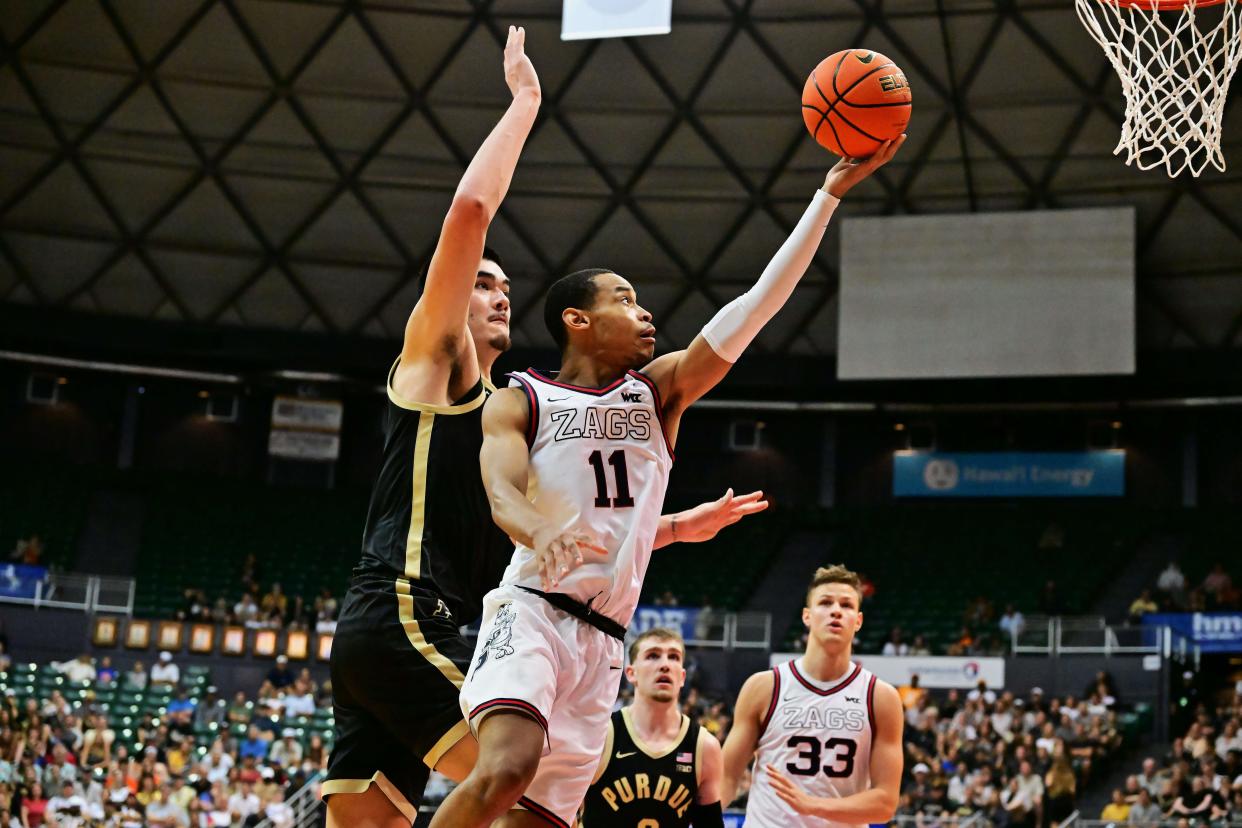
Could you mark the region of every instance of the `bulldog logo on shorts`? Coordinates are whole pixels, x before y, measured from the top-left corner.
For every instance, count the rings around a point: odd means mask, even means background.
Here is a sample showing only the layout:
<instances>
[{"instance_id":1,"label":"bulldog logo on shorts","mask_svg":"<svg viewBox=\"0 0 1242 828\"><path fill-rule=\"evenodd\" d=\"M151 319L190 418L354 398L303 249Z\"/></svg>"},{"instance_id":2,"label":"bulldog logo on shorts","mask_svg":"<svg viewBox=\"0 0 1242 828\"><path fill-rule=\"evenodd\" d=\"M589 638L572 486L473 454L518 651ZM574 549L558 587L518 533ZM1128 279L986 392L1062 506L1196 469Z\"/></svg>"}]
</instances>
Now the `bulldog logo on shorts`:
<instances>
[{"instance_id":1,"label":"bulldog logo on shorts","mask_svg":"<svg viewBox=\"0 0 1242 828\"><path fill-rule=\"evenodd\" d=\"M482 667L491 655L498 659L511 655L514 651L511 645L512 635L512 626L516 618L516 612L511 603L504 603L498 610L493 620L492 627L484 646L480 652L477 664L475 666L476 671Z\"/></svg>"}]
</instances>

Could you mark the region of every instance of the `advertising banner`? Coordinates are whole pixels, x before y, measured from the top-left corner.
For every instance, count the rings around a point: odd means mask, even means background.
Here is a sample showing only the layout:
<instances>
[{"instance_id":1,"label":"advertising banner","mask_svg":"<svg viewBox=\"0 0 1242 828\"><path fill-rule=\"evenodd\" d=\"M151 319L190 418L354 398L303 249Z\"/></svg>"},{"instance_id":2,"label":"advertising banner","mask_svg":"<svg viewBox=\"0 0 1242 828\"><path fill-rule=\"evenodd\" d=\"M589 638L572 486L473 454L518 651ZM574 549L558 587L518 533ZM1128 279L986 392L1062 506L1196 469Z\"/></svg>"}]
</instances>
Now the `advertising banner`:
<instances>
[{"instance_id":1,"label":"advertising banner","mask_svg":"<svg viewBox=\"0 0 1242 828\"><path fill-rule=\"evenodd\" d=\"M1125 450L1102 450L1085 452L1045 453L992 452L986 453L950 453L897 451L893 458L893 495L899 497L1116 497L1124 495L1125 473Z\"/></svg>"},{"instance_id":2,"label":"advertising banner","mask_svg":"<svg viewBox=\"0 0 1242 828\"><path fill-rule=\"evenodd\" d=\"M1152 627L1169 626L1177 634L1191 641L1204 652L1231 653L1242 653L1242 612L1212 612L1208 613L1174 613L1150 614L1143 616L1143 625Z\"/></svg>"}]
</instances>

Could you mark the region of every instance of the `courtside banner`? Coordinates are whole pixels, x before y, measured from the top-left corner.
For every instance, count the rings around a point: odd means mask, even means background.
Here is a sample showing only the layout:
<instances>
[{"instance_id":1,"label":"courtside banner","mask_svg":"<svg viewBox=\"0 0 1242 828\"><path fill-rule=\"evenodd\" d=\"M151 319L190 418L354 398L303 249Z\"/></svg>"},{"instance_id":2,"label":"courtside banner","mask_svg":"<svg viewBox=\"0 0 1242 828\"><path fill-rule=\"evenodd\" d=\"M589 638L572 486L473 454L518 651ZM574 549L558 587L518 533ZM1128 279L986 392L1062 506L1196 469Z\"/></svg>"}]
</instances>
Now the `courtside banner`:
<instances>
[{"instance_id":1,"label":"courtside banner","mask_svg":"<svg viewBox=\"0 0 1242 828\"><path fill-rule=\"evenodd\" d=\"M1144 615L1142 621L1145 627L1169 626L1177 634L1193 642L1202 652L1235 653L1242 652L1242 612L1212 612L1208 613L1169 613Z\"/></svg>"},{"instance_id":2,"label":"courtside banner","mask_svg":"<svg viewBox=\"0 0 1242 828\"><path fill-rule=\"evenodd\" d=\"M639 605L636 610L629 626L629 632L635 635L657 627L672 629L680 633L685 640L696 640L696 628L699 612L698 608L645 605Z\"/></svg>"},{"instance_id":3,"label":"courtside banner","mask_svg":"<svg viewBox=\"0 0 1242 828\"><path fill-rule=\"evenodd\" d=\"M893 494L897 497L1113 497L1125 495L1125 450L1102 450L1098 451L1059 453L951 453L896 451L893 458Z\"/></svg>"},{"instance_id":4,"label":"courtside banner","mask_svg":"<svg viewBox=\"0 0 1242 828\"><path fill-rule=\"evenodd\" d=\"M1004 687L1005 663L1003 658L995 657L905 656L860 656L856 654L851 660L871 671L879 678L895 686L909 685L912 675L918 675L920 687L935 689L960 689L975 688L980 680L984 680L989 688L998 689ZM770 665L773 666L802 657L803 653L773 653L770 657Z\"/></svg>"}]
</instances>

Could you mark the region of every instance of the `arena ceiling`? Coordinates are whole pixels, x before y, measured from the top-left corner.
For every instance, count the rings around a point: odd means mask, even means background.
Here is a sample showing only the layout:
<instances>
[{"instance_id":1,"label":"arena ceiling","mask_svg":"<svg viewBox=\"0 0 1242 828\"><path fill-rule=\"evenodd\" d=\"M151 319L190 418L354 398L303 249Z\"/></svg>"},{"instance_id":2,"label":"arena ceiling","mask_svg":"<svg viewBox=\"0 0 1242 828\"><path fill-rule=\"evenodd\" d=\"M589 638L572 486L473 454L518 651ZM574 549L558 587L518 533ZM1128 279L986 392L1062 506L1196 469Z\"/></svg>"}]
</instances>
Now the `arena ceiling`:
<instances>
[{"instance_id":1,"label":"arena ceiling","mask_svg":"<svg viewBox=\"0 0 1242 828\"><path fill-rule=\"evenodd\" d=\"M1112 155L1123 110L1119 82L1064 0L675 0L671 36L566 43L559 41L559 0L159 0L8 0L0 30L0 304L192 323L396 338L415 297L414 277L432 249L445 208L466 161L509 101L500 66L504 31L510 23L523 24L544 91L542 112L489 242L501 250L514 281L516 345L539 348L549 342L535 310L548 280L581 266L610 266L631 277L661 326L664 347L684 345L713 310L751 282L797 218L831 161L807 136L798 112L805 73L828 53L851 45L879 50L904 67L916 98L909 140L899 159L850 196L846 215L1047 209L1134 204L1139 216L1139 346L1146 349L1221 349L1242 345L1242 120L1235 90L1225 129L1229 171L1170 181L1162 171L1134 171ZM769 352L816 355L836 352L837 234L833 233L791 304L760 337Z\"/></svg>"}]
</instances>

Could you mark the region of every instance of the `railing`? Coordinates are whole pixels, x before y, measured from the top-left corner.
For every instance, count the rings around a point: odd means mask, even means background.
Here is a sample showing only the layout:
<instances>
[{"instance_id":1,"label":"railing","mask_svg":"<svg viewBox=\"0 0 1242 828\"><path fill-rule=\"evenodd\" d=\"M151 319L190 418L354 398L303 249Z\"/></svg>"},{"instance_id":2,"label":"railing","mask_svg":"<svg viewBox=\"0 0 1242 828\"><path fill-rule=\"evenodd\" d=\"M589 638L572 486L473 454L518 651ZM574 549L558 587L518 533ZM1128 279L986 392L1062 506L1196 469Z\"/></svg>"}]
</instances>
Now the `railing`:
<instances>
[{"instance_id":1,"label":"railing","mask_svg":"<svg viewBox=\"0 0 1242 828\"><path fill-rule=\"evenodd\" d=\"M319 797L322 773L316 770L307 780L286 802L293 814L292 828L311 828L322 823L320 818L322 806ZM275 823L265 817L257 824L257 828L276 828Z\"/></svg>"},{"instance_id":2,"label":"railing","mask_svg":"<svg viewBox=\"0 0 1242 828\"><path fill-rule=\"evenodd\" d=\"M1013 650L1014 654L1063 655L1161 655L1167 657L1172 654L1174 647L1180 647L1181 655L1188 655L1188 646L1184 638L1175 643L1173 633L1166 627L1142 626L1118 626L1109 624L1101 616L1043 617L1028 618L1026 626L1015 640Z\"/></svg>"},{"instance_id":3,"label":"railing","mask_svg":"<svg viewBox=\"0 0 1242 828\"><path fill-rule=\"evenodd\" d=\"M33 596L0 595L0 603L20 604L26 606L71 609L90 613L103 612L132 615L137 581L132 579L74 573L50 572L45 579L34 583Z\"/></svg>"},{"instance_id":4,"label":"railing","mask_svg":"<svg viewBox=\"0 0 1242 828\"><path fill-rule=\"evenodd\" d=\"M1058 828L1076 828L1081 821L1081 814L1079 810L1075 808L1064 820L1059 823L1053 823L1058 825Z\"/></svg>"}]
</instances>

